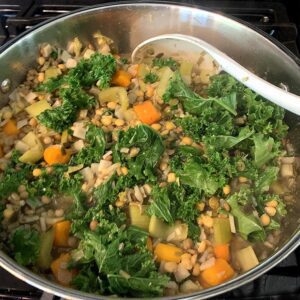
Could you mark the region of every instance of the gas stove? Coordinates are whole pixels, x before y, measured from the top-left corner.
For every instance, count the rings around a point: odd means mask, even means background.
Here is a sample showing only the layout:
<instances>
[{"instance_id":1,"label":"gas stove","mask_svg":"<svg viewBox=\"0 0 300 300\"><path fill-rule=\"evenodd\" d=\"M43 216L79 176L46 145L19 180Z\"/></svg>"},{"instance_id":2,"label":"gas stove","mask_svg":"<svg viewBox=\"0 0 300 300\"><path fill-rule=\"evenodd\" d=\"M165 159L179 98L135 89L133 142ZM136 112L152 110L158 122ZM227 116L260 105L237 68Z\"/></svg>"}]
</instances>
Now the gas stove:
<instances>
[{"instance_id":1,"label":"gas stove","mask_svg":"<svg viewBox=\"0 0 300 300\"><path fill-rule=\"evenodd\" d=\"M286 47L295 55L299 57L300 39L297 33L297 25L300 26L300 18L297 14L297 8L300 9L300 5L298 1L262 1L248 0L240 1L194 1L190 0L176 1L172 2L178 2L199 7L207 8L220 13L229 15L260 29L270 36L278 41ZM0 45L3 45L10 40L31 27L60 14L69 12L89 5L100 4L107 2L102 0L0 0ZM257 300L300 299L300 247L281 263L254 281L230 292L214 298L214 300L227 300L231 299L248 300ZM47 294L19 280L0 268L0 299L37 299L50 300L59 299L59 297Z\"/></svg>"}]
</instances>

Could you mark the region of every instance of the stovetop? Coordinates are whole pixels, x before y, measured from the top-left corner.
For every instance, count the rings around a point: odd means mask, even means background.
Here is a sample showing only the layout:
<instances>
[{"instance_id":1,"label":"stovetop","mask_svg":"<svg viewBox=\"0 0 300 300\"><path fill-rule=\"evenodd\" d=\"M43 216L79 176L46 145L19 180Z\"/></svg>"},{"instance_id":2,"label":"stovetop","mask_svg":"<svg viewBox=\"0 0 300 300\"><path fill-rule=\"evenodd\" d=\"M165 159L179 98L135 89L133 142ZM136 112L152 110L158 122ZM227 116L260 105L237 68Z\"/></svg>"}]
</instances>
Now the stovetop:
<instances>
[{"instance_id":1,"label":"stovetop","mask_svg":"<svg viewBox=\"0 0 300 300\"><path fill-rule=\"evenodd\" d=\"M257 27L283 44L292 52L299 57L300 39L297 33L297 26L294 22L300 23L300 17L298 16L296 8L300 6L298 0L292 1L258 1L253 0L235 1L199 1L183 0L179 1L173 0L173 2L186 3L192 5L206 7L218 12L227 14L249 23ZM25 30L43 21L58 15L62 13L66 13L85 6L104 3L109 1L99 0L0 0L0 45L2 45ZM295 299L300 300L300 247L281 263L259 278L252 282L230 292L214 298L216 300L227 300L231 299L248 300L275 300L284 299L291 300ZM45 293L19 280L0 268L0 299L34 299L53 300L60 298Z\"/></svg>"}]
</instances>

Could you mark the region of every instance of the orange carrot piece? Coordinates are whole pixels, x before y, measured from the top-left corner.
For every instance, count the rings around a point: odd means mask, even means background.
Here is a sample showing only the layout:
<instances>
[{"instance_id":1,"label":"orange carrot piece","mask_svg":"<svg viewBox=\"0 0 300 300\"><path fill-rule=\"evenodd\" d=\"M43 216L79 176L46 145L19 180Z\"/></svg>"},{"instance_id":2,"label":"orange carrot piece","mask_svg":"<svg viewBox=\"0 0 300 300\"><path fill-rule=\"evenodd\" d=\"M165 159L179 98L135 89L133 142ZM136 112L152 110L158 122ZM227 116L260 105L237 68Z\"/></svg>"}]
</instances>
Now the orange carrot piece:
<instances>
[{"instance_id":1,"label":"orange carrot piece","mask_svg":"<svg viewBox=\"0 0 300 300\"><path fill-rule=\"evenodd\" d=\"M19 130L16 125L16 121L14 119L10 119L4 126L3 128L3 132L7 135L11 136L13 135L17 135L19 132Z\"/></svg>"},{"instance_id":2,"label":"orange carrot piece","mask_svg":"<svg viewBox=\"0 0 300 300\"><path fill-rule=\"evenodd\" d=\"M214 251L216 258L221 258L227 261L229 261L230 257L229 244L222 244L218 245L215 245L214 247Z\"/></svg>"},{"instance_id":3,"label":"orange carrot piece","mask_svg":"<svg viewBox=\"0 0 300 300\"><path fill-rule=\"evenodd\" d=\"M226 281L227 281L233 277L235 273L233 269L227 261L221 258L217 258L215 262L214 266L211 267L204 270L199 276L199 281L203 286L204 287L209 287L218 285Z\"/></svg>"},{"instance_id":4,"label":"orange carrot piece","mask_svg":"<svg viewBox=\"0 0 300 300\"><path fill-rule=\"evenodd\" d=\"M151 252L153 251L153 243L151 237L148 237L147 240L146 245L148 250Z\"/></svg>"},{"instance_id":5,"label":"orange carrot piece","mask_svg":"<svg viewBox=\"0 0 300 300\"><path fill-rule=\"evenodd\" d=\"M59 283L64 286L69 286L72 280L78 272L75 270L68 270L67 265L70 261L71 257L69 253L62 253L57 259L52 262L50 267L53 274L58 283Z\"/></svg>"},{"instance_id":6,"label":"orange carrot piece","mask_svg":"<svg viewBox=\"0 0 300 300\"><path fill-rule=\"evenodd\" d=\"M132 76L131 75L131 74L123 70L117 70L115 74L113 75L111 83L118 86L124 87L128 87L130 85Z\"/></svg>"},{"instance_id":7,"label":"orange carrot piece","mask_svg":"<svg viewBox=\"0 0 300 300\"><path fill-rule=\"evenodd\" d=\"M156 108L151 101L148 100L134 106L133 108L138 117L141 122L146 124L150 125L160 120L161 116L161 114Z\"/></svg>"},{"instance_id":8,"label":"orange carrot piece","mask_svg":"<svg viewBox=\"0 0 300 300\"><path fill-rule=\"evenodd\" d=\"M54 233L55 231L54 240L54 245L60 247L67 247L69 246L68 241L69 236L71 227L71 222L67 220L66 220L54 224Z\"/></svg>"},{"instance_id":9,"label":"orange carrot piece","mask_svg":"<svg viewBox=\"0 0 300 300\"><path fill-rule=\"evenodd\" d=\"M174 245L170 244L158 243L155 248L154 251L154 253L158 261L166 261L179 263L181 260L181 256L183 253L183 251L179 248Z\"/></svg>"},{"instance_id":10,"label":"orange carrot piece","mask_svg":"<svg viewBox=\"0 0 300 300\"><path fill-rule=\"evenodd\" d=\"M68 163L68 162L70 159L70 153L68 152L63 152L62 149L61 145L52 145L54 146L50 146L44 150L44 160L45 160L47 164L51 165L58 164L63 164Z\"/></svg>"}]
</instances>

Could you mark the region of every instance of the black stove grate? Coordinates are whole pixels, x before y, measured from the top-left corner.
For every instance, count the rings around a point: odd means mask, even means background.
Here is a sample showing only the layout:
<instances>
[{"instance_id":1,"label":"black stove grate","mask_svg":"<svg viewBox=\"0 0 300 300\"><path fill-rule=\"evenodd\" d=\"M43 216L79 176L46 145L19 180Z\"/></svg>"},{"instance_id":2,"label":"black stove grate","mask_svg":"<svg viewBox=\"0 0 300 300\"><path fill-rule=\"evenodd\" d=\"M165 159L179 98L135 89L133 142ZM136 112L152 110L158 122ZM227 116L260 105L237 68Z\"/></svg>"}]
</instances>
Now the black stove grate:
<instances>
[{"instance_id":1,"label":"black stove grate","mask_svg":"<svg viewBox=\"0 0 300 300\"><path fill-rule=\"evenodd\" d=\"M194 1L184 0L179 2L206 7L218 12L227 14L252 24L279 41L295 54L299 58L299 51L297 47L300 43L297 33L297 26L290 21L289 15L284 5L278 2L268 1L263 2L254 0L246 1ZM60 14L70 12L76 9L91 5L109 2L102 0L0 0L0 45L2 45L27 29L43 21L56 16ZM290 255L290 256L277 266L256 280L230 292L215 298L215 300L227 300L231 299L248 300L273 300L284 299L291 300L295 299L300 300L300 247ZM0 268L0 299L58 299L60 298L44 294L40 290L36 289L17 279Z\"/></svg>"}]
</instances>

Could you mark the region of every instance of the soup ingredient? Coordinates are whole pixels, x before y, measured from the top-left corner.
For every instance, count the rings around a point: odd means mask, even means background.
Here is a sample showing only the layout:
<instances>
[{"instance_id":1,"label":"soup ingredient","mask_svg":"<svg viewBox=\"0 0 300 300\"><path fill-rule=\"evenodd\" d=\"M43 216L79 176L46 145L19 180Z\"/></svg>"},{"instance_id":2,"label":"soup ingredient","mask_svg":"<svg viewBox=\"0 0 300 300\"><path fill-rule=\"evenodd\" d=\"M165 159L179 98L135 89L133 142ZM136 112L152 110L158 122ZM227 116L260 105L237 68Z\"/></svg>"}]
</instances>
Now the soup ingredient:
<instances>
[{"instance_id":1,"label":"soup ingredient","mask_svg":"<svg viewBox=\"0 0 300 300\"><path fill-rule=\"evenodd\" d=\"M51 107L47 100L41 100L35 103L34 103L24 109L33 117L36 117L46 110L51 109Z\"/></svg>"},{"instance_id":2,"label":"soup ingredient","mask_svg":"<svg viewBox=\"0 0 300 300\"><path fill-rule=\"evenodd\" d=\"M13 119L9 119L5 124L3 127L3 131L6 135L11 136L17 135L19 132L19 130L16 125L16 121Z\"/></svg>"},{"instance_id":3,"label":"soup ingredient","mask_svg":"<svg viewBox=\"0 0 300 300\"><path fill-rule=\"evenodd\" d=\"M183 253L181 249L171 244L158 243L155 247L154 250L154 254L156 257L158 261L167 261L179 263L181 260L181 256Z\"/></svg>"},{"instance_id":4,"label":"soup ingredient","mask_svg":"<svg viewBox=\"0 0 300 300\"><path fill-rule=\"evenodd\" d=\"M70 153L67 151L63 149L61 145L54 145L46 148L44 152L44 159L46 163L50 165L59 164L63 164L67 163L70 159Z\"/></svg>"},{"instance_id":5,"label":"soup ingredient","mask_svg":"<svg viewBox=\"0 0 300 300\"><path fill-rule=\"evenodd\" d=\"M117 70L115 74L113 75L111 83L115 85L127 88L130 85L132 76L131 75L131 74L123 70Z\"/></svg>"},{"instance_id":6,"label":"soup ingredient","mask_svg":"<svg viewBox=\"0 0 300 300\"><path fill-rule=\"evenodd\" d=\"M173 58L169 57L170 58L161 57L159 58L154 58L152 62L153 66L160 68L165 67L169 67L173 69L177 69L178 67L178 62L176 62Z\"/></svg>"},{"instance_id":7,"label":"soup ingredient","mask_svg":"<svg viewBox=\"0 0 300 300\"><path fill-rule=\"evenodd\" d=\"M230 251L229 244L219 244L214 246L214 251L216 258L221 258L227 261L227 263L230 259Z\"/></svg>"},{"instance_id":8,"label":"soup ingredient","mask_svg":"<svg viewBox=\"0 0 300 300\"><path fill-rule=\"evenodd\" d=\"M11 242L14 252L14 258L19 264L24 266L33 265L37 260L39 255L40 247L40 238L38 233L36 230L23 227L18 227L12 235Z\"/></svg>"},{"instance_id":9,"label":"soup ingredient","mask_svg":"<svg viewBox=\"0 0 300 300\"><path fill-rule=\"evenodd\" d=\"M71 257L69 253L62 253L58 258L51 263L51 270L56 280L61 284L65 286L70 286L71 281L72 281L76 274L76 270L68 270L68 263L70 263Z\"/></svg>"},{"instance_id":10,"label":"soup ingredient","mask_svg":"<svg viewBox=\"0 0 300 300\"><path fill-rule=\"evenodd\" d=\"M245 272L253 268L259 264L259 262L255 253L251 245L247 247L239 250L235 253L235 257L241 268L243 272Z\"/></svg>"},{"instance_id":11,"label":"soup ingredient","mask_svg":"<svg viewBox=\"0 0 300 300\"><path fill-rule=\"evenodd\" d=\"M31 131L23 137L22 141L27 145L29 150L25 151L22 156L21 155L19 159L21 162L34 164L35 163L39 161L43 156L43 151L44 149L42 144L39 139L35 133Z\"/></svg>"},{"instance_id":12,"label":"soup ingredient","mask_svg":"<svg viewBox=\"0 0 300 300\"><path fill-rule=\"evenodd\" d=\"M130 205L129 206L129 213L131 224L145 230L148 230L149 226L150 220L149 216L148 216L144 213L147 208L147 206L143 206L141 207L137 205L133 204L132 204Z\"/></svg>"},{"instance_id":13,"label":"soup ingredient","mask_svg":"<svg viewBox=\"0 0 300 300\"><path fill-rule=\"evenodd\" d=\"M230 223L228 218L214 218L213 228L214 230L214 241L216 245L221 245L229 243L231 239L232 235L230 227Z\"/></svg>"},{"instance_id":14,"label":"soup ingredient","mask_svg":"<svg viewBox=\"0 0 300 300\"><path fill-rule=\"evenodd\" d=\"M146 124L150 125L159 121L161 117L161 113L158 111L150 100L148 100L136 105L133 108L138 117L141 122Z\"/></svg>"},{"instance_id":15,"label":"soup ingredient","mask_svg":"<svg viewBox=\"0 0 300 300\"><path fill-rule=\"evenodd\" d=\"M150 72L146 74L145 74L144 78L144 82L146 83L150 83L151 84L157 82L159 80L159 76L155 73Z\"/></svg>"},{"instance_id":16,"label":"soup ingredient","mask_svg":"<svg viewBox=\"0 0 300 300\"><path fill-rule=\"evenodd\" d=\"M50 266L53 259L51 253L53 245L54 239L54 228L52 228L46 232L41 233L40 236L40 248L39 255L37 259L37 264L41 269L45 270L49 269Z\"/></svg>"},{"instance_id":17,"label":"soup ingredient","mask_svg":"<svg viewBox=\"0 0 300 300\"><path fill-rule=\"evenodd\" d=\"M199 279L200 280L200 284L203 284L208 287L215 286L224 282L230 279L234 276L235 272L227 261L221 258L216 258L213 266L208 268L201 272Z\"/></svg>"},{"instance_id":18,"label":"soup ingredient","mask_svg":"<svg viewBox=\"0 0 300 300\"><path fill-rule=\"evenodd\" d=\"M70 232L71 226L71 222L68 220L64 220L66 221L59 222L54 224L53 229L54 227L54 245L60 247L69 247L68 239L69 239Z\"/></svg>"}]
</instances>

